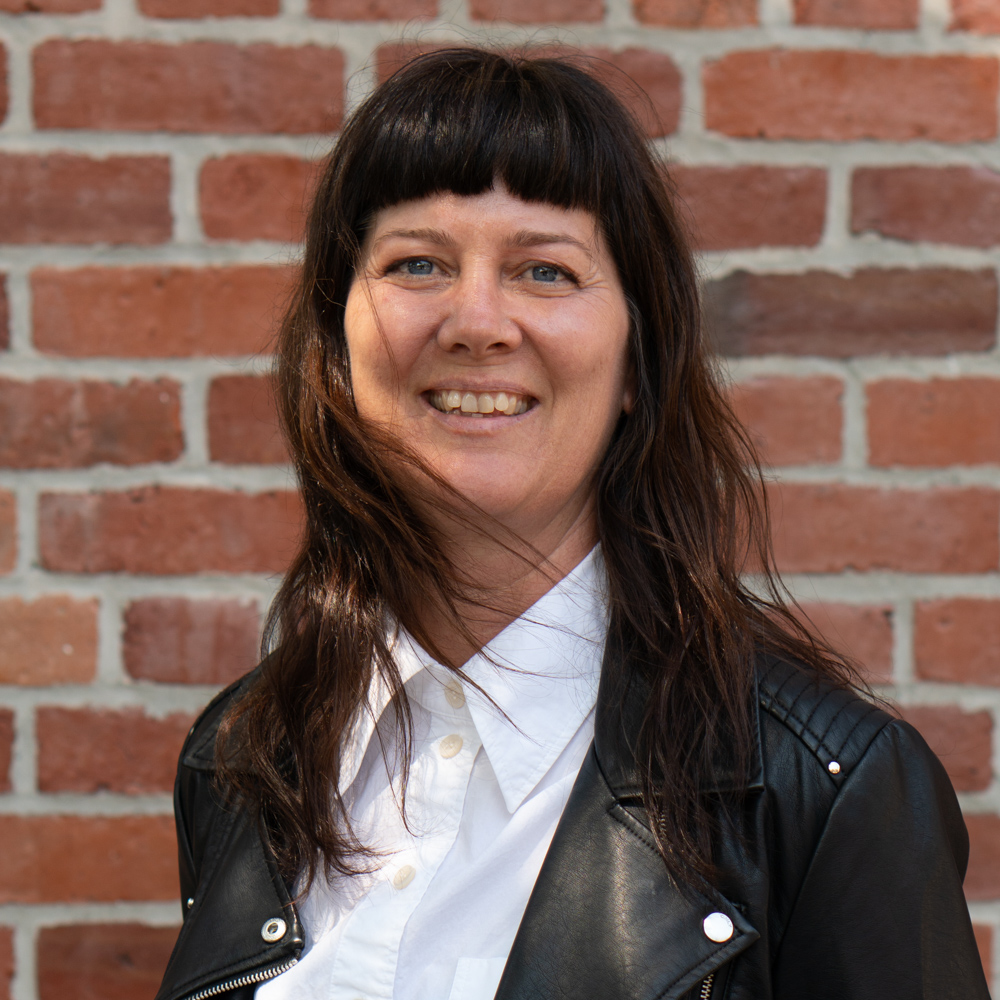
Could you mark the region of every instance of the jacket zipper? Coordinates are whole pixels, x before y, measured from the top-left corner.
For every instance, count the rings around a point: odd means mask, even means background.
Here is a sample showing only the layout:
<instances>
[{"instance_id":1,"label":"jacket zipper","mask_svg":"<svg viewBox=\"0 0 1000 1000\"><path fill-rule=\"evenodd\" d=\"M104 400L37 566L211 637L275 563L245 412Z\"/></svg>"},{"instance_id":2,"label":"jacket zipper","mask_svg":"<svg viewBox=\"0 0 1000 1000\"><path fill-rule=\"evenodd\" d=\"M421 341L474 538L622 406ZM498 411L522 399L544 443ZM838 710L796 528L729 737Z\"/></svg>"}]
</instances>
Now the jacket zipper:
<instances>
[{"instance_id":1,"label":"jacket zipper","mask_svg":"<svg viewBox=\"0 0 1000 1000\"><path fill-rule=\"evenodd\" d=\"M699 996L699 1000L710 1000L715 976L714 971L702 982Z\"/></svg>"},{"instance_id":2,"label":"jacket zipper","mask_svg":"<svg viewBox=\"0 0 1000 1000\"><path fill-rule=\"evenodd\" d=\"M237 977L211 987L206 988L188 996L183 1000L204 1000L230 990L257 984L274 978L290 969L297 964L298 958L292 958L284 962Z\"/></svg>"}]
</instances>

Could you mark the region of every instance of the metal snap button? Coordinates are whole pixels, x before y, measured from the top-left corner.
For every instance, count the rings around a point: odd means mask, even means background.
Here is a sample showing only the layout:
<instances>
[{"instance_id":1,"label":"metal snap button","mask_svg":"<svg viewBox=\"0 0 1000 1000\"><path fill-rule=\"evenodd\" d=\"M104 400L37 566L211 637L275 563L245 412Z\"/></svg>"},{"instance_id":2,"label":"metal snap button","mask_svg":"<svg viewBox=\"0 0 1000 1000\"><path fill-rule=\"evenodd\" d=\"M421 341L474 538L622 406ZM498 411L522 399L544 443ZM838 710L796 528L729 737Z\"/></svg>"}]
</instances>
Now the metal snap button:
<instances>
[{"instance_id":1,"label":"metal snap button","mask_svg":"<svg viewBox=\"0 0 1000 1000\"><path fill-rule=\"evenodd\" d=\"M287 929L286 922L280 918L270 918L263 926L261 930L261 936L264 941L270 943L278 941L285 936Z\"/></svg>"},{"instance_id":2,"label":"metal snap button","mask_svg":"<svg viewBox=\"0 0 1000 1000\"><path fill-rule=\"evenodd\" d=\"M834 775L839 774L841 770L841 766L839 762L835 761L831 761L828 765L828 772Z\"/></svg>"},{"instance_id":3,"label":"metal snap button","mask_svg":"<svg viewBox=\"0 0 1000 1000\"><path fill-rule=\"evenodd\" d=\"M186 907L189 911L193 907L194 903L194 897L189 897L186 901Z\"/></svg>"},{"instance_id":4,"label":"metal snap button","mask_svg":"<svg viewBox=\"0 0 1000 1000\"><path fill-rule=\"evenodd\" d=\"M718 943L726 942L733 936L734 930L733 922L726 914L719 912L713 912L703 919L703 930L706 936L711 940Z\"/></svg>"}]
</instances>

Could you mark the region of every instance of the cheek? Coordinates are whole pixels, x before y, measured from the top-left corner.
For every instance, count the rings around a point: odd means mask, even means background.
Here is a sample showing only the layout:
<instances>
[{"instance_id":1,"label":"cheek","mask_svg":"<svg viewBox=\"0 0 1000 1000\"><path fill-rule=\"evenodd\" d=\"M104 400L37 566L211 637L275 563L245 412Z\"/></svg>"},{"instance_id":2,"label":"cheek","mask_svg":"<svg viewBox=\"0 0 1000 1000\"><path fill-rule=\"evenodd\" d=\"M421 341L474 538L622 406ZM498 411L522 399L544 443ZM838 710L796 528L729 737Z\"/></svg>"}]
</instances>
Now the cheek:
<instances>
[{"instance_id":1,"label":"cheek","mask_svg":"<svg viewBox=\"0 0 1000 1000\"><path fill-rule=\"evenodd\" d=\"M371 416L370 408L377 402L383 408L387 397L398 395L402 379L409 364L406 339L400 336L400 326L393 314L393 310L378 300L376 294L369 295L355 282L350 291L345 308L345 336L350 364L352 386L357 407L362 416Z\"/></svg>"}]
</instances>

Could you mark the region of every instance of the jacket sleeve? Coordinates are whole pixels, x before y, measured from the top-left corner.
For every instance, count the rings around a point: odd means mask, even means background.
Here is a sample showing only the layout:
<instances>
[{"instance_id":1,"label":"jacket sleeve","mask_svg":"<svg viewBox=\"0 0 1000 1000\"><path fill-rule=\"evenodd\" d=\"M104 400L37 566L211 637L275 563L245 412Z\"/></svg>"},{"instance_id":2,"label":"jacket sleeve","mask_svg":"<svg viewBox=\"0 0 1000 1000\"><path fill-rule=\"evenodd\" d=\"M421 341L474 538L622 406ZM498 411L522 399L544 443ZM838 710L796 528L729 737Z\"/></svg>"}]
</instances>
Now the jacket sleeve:
<instances>
[{"instance_id":1,"label":"jacket sleeve","mask_svg":"<svg viewBox=\"0 0 1000 1000\"><path fill-rule=\"evenodd\" d=\"M915 730L904 722L894 721L884 727L839 789L787 925L773 971L774 998L787 1000L990 1000L962 888L970 844L955 794L943 767Z\"/></svg>"}]
</instances>

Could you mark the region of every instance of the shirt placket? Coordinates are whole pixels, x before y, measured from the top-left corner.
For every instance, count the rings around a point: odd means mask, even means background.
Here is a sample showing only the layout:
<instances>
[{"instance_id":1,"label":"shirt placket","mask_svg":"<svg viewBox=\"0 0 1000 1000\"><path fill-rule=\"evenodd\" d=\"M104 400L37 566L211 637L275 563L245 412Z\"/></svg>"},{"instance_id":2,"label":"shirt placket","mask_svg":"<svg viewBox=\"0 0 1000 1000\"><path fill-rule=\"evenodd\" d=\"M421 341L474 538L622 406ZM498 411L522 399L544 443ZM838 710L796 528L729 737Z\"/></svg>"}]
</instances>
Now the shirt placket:
<instances>
[{"instance_id":1,"label":"shirt placket","mask_svg":"<svg viewBox=\"0 0 1000 1000\"><path fill-rule=\"evenodd\" d=\"M473 765L481 744L458 682L449 682L447 687L431 683L421 699L430 719L430 727L414 753L407 786L406 809L411 833L399 818L390 837L382 841L388 851L369 891L347 917L331 974L331 1000L392 1000L399 949L405 928L457 837Z\"/></svg>"}]
</instances>

